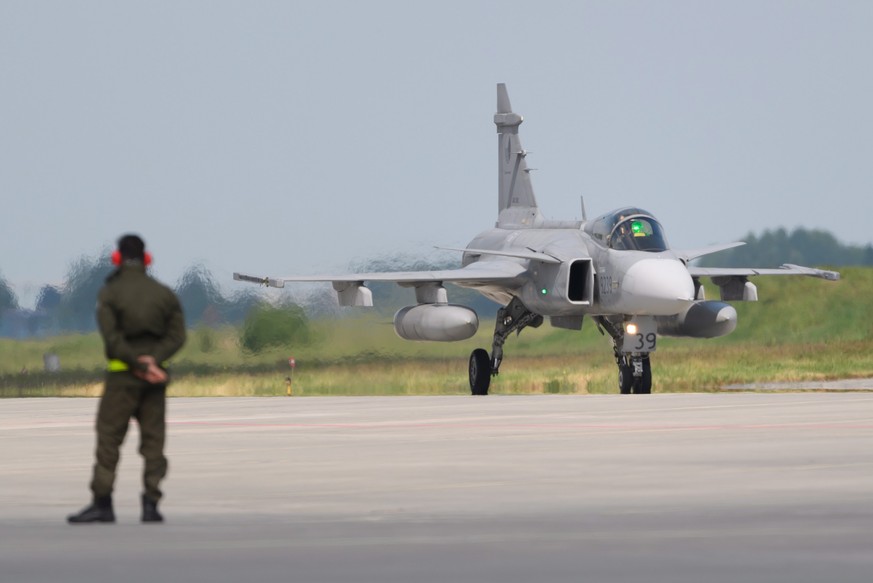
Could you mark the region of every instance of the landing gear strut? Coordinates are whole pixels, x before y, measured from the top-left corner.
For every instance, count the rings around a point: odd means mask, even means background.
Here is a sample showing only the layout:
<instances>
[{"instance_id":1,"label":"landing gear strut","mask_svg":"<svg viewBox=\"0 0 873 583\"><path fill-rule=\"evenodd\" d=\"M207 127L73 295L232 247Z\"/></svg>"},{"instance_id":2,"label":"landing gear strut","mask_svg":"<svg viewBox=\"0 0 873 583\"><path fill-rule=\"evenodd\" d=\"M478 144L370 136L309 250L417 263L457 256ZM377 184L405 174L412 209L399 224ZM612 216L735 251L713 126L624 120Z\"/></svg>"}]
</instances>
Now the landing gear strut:
<instances>
[{"instance_id":1,"label":"landing gear strut","mask_svg":"<svg viewBox=\"0 0 873 583\"><path fill-rule=\"evenodd\" d=\"M637 352L626 353L621 350L624 339L624 330L622 325L614 323L603 317L597 317L597 322L602 330L606 330L613 340L614 355L618 368L618 382L620 394L651 394L652 376L650 356L648 352L643 353Z\"/></svg>"},{"instance_id":2,"label":"landing gear strut","mask_svg":"<svg viewBox=\"0 0 873 583\"><path fill-rule=\"evenodd\" d=\"M492 345L492 350L490 359L486 350L481 348L475 350L471 353L469 368L469 376L472 395L487 395L492 376L497 376L503 357L503 345L507 337L513 332L520 333L522 329L528 326L539 327L543 322L543 317L528 310L518 298L513 298L509 304L498 311Z\"/></svg>"}]
</instances>

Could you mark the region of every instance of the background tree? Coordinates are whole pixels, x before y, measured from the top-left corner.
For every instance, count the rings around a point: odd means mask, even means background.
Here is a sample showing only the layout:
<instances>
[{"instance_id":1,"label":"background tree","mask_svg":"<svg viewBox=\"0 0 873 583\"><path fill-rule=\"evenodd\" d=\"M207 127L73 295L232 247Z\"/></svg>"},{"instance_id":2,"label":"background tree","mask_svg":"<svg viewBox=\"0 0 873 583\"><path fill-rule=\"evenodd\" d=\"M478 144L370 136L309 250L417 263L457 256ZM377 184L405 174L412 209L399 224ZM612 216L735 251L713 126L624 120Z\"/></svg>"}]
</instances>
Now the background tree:
<instances>
[{"instance_id":1,"label":"background tree","mask_svg":"<svg viewBox=\"0 0 873 583\"><path fill-rule=\"evenodd\" d=\"M55 286L49 285L44 285L39 291L35 308L36 312L52 313L60 307L62 299L62 294L60 289Z\"/></svg>"},{"instance_id":2,"label":"background tree","mask_svg":"<svg viewBox=\"0 0 873 583\"><path fill-rule=\"evenodd\" d=\"M82 256L71 264L64 284L58 309L59 318L61 327L66 330L86 332L96 330L95 309L97 294L114 268L109 259L109 250L104 250L95 257Z\"/></svg>"},{"instance_id":3,"label":"background tree","mask_svg":"<svg viewBox=\"0 0 873 583\"><path fill-rule=\"evenodd\" d=\"M18 301L16 295L7 281L0 275L0 317L2 317L2 313L7 310L14 310L18 308Z\"/></svg>"},{"instance_id":4,"label":"background tree","mask_svg":"<svg viewBox=\"0 0 873 583\"><path fill-rule=\"evenodd\" d=\"M301 302L305 309L307 315L312 319L316 319L327 318L328 319L340 317L343 313L343 309L339 306L336 294L329 283L323 283L310 288Z\"/></svg>"},{"instance_id":5,"label":"background tree","mask_svg":"<svg viewBox=\"0 0 873 583\"><path fill-rule=\"evenodd\" d=\"M4 325L7 319L6 314L14 311L18 309L18 300L13 290L6 280L0 274L0 328L2 328L3 335L9 332Z\"/></svg>"},{"instance_id":6,"label":"background tree","mask_svg":"<svg viewBox=\"0 0 873 583\"><path fill-rule=\"evenodd\" d=\"M843 245L828 231L799 228L789 233L786 229L781 228L774 230L765 230L760 236L750 233L742 239L746 245L703 257L699 263L703 266L744 267L777 267L785 263L813 266L873 265L873 246Z\"/></svg>"},{"instance_id":7,"label":"background tree","mask_svg":"<svg viewBox=\"0 0 873 583\"><path fill-rule=\"evenodd\" d=\"M238 323L243 321L250 310L264 299L255 288L246 288L235 293L229 298L224 297L211 272L202 265L194 265L185 272L177 284L175 290L183 307L187 325L194 326L199 324L213 327L222 323Z\"/></svg>"},{"instance_id":8,"label":"background tree","mask_svg":"<svg viewBox=\"0 0 873 583\"><path fill-rule=\"evenodd\" d=\"M41 336L53 334L57 334L60 330L59 311L63 297L61 291L58 287L50 285L44 285L39 291L34 311L30 315L29 331L32 336Z\"/></svg>"},{"instance_id":9,"label":"background tree","mask_svg":"<svg viewBox=\"0 0 873 583\"><path fill-rule=\"evenodd\" d=\"M186 322L190 327L201 322L213 326L217 324L220 319L219 307L223 304L223 299L211 273L202 265L194 265L187 270L180 279L175 290L184 310Z\"/></svg>"},{"instance_id":10,"label":"background tree","mask_svg":"<svg viewBox=\"0 0 873 583\"><path fill-rule=\"evenodd\" d=\"M253 308L263 301L262 295L253 289L246 289L235 293L229 298L223 298L220 309L220 313L223 321L234 324L242 322Z\"/></svg>"},{"instance_id":11,"label":"background tree","mask_svg":"<svg viewBox=\"0 0 873 583\"><path fill-rule=\"evenodd\" d=\"M248 352L257 353L265 349L273 347L282 347L309 343L310 335L307 319L303 310L300 306L290 303L274 306L264 302L251 309L245 321L240 339L241 346Z\"/></svg>"}]
</instances>

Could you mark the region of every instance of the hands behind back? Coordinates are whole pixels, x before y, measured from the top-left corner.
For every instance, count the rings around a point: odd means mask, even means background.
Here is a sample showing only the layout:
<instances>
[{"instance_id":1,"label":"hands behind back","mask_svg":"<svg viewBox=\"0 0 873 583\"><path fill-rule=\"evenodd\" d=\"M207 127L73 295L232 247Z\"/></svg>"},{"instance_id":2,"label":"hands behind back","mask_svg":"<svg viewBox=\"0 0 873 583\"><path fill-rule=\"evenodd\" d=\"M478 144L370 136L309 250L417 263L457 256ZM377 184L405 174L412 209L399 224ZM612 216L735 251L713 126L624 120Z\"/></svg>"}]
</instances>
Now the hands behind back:
<instances>
[{"instance_id":1,"label":"hands behind back","mask_svg":"<svg viewBox=\"0 0 873 583\"><path fill-rule=\"evenodd\" d=\"M163 384L167 382L168 377L167 372L157 365L154 356L143 355L138 357L137 361L147 366L145 370L139 369L134 371L135 376L151 384Z\"/></svg>"}]
</instances>

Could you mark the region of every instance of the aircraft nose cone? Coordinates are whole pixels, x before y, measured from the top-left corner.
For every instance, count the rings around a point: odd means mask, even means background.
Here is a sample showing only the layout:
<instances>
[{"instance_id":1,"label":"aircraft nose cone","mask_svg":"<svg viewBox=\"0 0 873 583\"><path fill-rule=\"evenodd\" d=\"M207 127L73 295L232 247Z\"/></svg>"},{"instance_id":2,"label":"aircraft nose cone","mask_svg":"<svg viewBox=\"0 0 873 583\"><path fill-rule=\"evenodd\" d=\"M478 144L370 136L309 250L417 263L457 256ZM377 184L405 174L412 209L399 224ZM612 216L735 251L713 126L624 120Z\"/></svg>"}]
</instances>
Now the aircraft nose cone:
<instances>
[{"instance_id":1,"label":"aircraft nose cone","mask_svg":"<svg viewBox=\"0 0 873 583\"><path fill-rule=\"evenodd\" d=\"M622 281L621 292L627 301L627 313L664 316L677 314L688 308L694 300L694 284L684 264L674 259L647 258L639 260L629 267Z\"/></svg>"}]
</instances>

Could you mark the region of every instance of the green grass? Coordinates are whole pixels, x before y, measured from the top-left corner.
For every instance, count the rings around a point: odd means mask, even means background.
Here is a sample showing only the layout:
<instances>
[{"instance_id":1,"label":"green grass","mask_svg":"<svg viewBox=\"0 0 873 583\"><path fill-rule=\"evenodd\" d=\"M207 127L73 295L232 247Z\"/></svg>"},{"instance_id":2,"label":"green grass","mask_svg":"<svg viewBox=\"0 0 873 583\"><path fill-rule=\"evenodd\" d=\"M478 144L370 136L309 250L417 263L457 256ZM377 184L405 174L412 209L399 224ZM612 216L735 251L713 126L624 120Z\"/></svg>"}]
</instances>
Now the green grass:
<instances>
[{"instance_id":1,"label":"green grass","mask_svg":"<svg viewBox=\"0 0 873 583\"><path fill-rule=\"evenodd\" d=\"M290 370L286 358L294 356L298 364L292 382L295 395L352 395L467 394L467 357L475 347L490 347L493 322L483 321L476 337L459 343L428 343L403 341L395 336L390 317L360 310L352 317L311 322L314 341L304 346L291 346L251 355L240 349L236 328L191 330L187 345L174 360L171 394L197 396L284 395ZM800 277L757 278L760 302L736 304L740 322L734 334L714 340L662 339L653 358L654 391L714 390L725 384L764 381L792 381L873 377L873 268L845 268L842 281L834 283ZM616 393L616 371L609 339L601 335L589 320L580 332L554 329L547 323L506 340L505 360L491 390L500 393ZM95 333L25 341L0 340L0 396L98 395L101 389L103 358L101 341ZM42 373L44 353L53 352L61 358L62 374ZM717 299L717 290L707 289L707 297Z\"/></svg>"},{"instance_id":2,"label":"green grass","mask_svg":"<svg viewBox=\"0 0 873 583\"><path fill-rule=\"evenodd\" d=\"M842 279L836 283L805 277L760 277L753 280L759 287L759 302L735 302L739 318L739 325L734 333L716 341L725 345L751 342L767 344L818 343L839 340L860 341L873 339L873 268L841 268ZM707 290L708 297L717 298L717 290Z\"/></svg>"}]
</instances>

